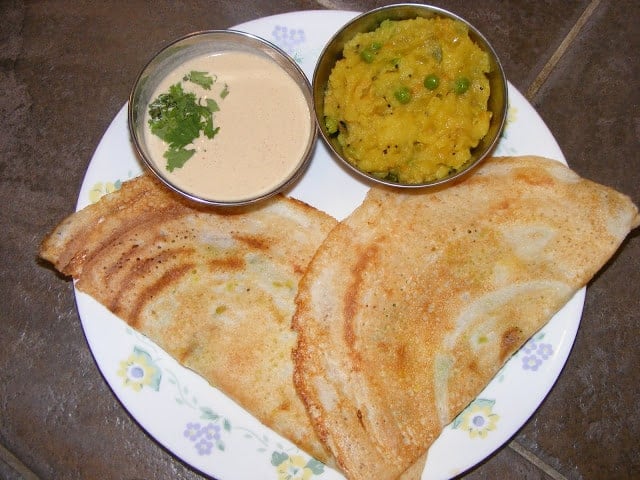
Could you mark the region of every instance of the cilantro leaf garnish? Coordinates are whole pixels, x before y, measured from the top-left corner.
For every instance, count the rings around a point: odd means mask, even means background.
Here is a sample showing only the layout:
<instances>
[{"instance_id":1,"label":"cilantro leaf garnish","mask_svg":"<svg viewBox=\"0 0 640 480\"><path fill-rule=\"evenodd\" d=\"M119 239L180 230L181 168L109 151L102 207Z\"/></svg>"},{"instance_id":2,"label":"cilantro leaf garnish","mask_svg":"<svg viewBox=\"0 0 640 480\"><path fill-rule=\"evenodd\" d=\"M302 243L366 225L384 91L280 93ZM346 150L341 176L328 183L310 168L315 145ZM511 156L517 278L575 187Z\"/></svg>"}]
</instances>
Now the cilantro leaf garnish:
<instances>
[{"instance_id":1,"label":"cilantro leaf garnish","mask_svg":"<svg viewBox=\"0 0 640 480\"><path fill-rule=\"evenodd\" d=\"M217 76L210 76L207 72L197 71L191 71L183 77L183 81L189 81L198 85L207 90L210 90L213 83L217 80Z\"/></svg>"},{"instance_id":2,"label":"cilantro leaf garnish","mask_svg":"<svg viewBox=\"0 0 640 480\"><path fill-rule=\"evenodd\" d=\"M184 149L199 136L201 131L209 138L213 138L218 132L220 128L213 128L213 113L219 110L217 103L209 99L202 106L194 93L185 93L181 85L177 83L169 87L168 93L160 94L149 106L149 125L152 133L160 138L168 144L168 149L164 156L167 160L166 169L171 172L176 168L181 168L192 155L196 151Z\"/></svg>"},{"instance_id":3,"label":"cilantro leaf garnish","mask_svg":"<svg viewBox=\"0 0 640 480\"><path fill-rule=\"evenodd\" d=\"M195 94L184 91L181 82L170 86L168 92L159 95L149 106L149 125L152 133L167 143L168 149L163 155L167 161L166 168L170 173L176 168L182 168L186 162L194 155L196 149L186 149L202 133L211 140L219 131L220 127L214 127L213 114L220 110L218 103L210 98L197 98ZM205 89L210 90L212 85L217 81L217 76L194 70L183 76L183 81L195 83ZM228 86L225 84L220 96L223 100L228 94Z\"/></svg>"},{"instance_id":4,"label":"cilantro leaf garnish","mask_svg":"<svg viewBox=\"0 0 640 480\"><path fill-rule=\"evenodd\" d=\"M185 148L175 149L171 148L165 152L163 156L167 159L166 169L171 173L175 168L179 168L183 167L187 160L191 158L196 151L193 149L183 149Z\"/></svg>"},{"instance_id":5,"label":"cilantro leaf garnish","mask_svg":"<svg viewBox=\"0 0 640 480\"><path fill-rule=\"evenodd\" d=\"M220 110L218 103L214 100L212 99L208 99L206 100L207 104L207 108L208 108L210 112L214 113Z\"/></svg>"},{"instance_id":6,"label":"cilantro leaf garnish","mask_svg":"<svg viewBox=\"0 0 640 480\"><path fill-rule=\"evenodd\" d=\"M221 127L218 127L214 128L213 125L212 121L207 121L207 122L203 129L203 133L210 139L214 137L219 131Z\"/></svg>"}]
</instances>

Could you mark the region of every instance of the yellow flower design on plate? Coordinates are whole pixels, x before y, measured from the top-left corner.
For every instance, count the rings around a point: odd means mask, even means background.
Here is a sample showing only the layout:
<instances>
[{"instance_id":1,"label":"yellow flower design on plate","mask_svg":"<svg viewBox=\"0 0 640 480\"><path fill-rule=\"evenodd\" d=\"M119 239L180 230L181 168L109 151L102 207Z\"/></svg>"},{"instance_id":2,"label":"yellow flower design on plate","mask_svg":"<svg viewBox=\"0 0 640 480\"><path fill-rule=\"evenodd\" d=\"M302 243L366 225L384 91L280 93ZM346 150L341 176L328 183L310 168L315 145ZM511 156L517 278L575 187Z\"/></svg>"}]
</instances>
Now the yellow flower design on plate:
<instances>
[{"instance_id":1,"label":"yellow flower design on plate","mask_svg":"<svg viewBox=\"0 0 640 480\"><path fill-rule=\"evenodd\" d=\"M161 378L161 371L156 365L149 354L138 347L134 347L133 353L125 360L120 362L120 365L116 375L122 378L124 385L131 388L135 391L141 391L144 386L152 389L158 391Z\"/></svg>"},{"instance_id":2,"label":"yellow flower design on plate","mask_svg":"<svg viewBox=\"0 0 640 480\"><path fill-rule=\"evenodd\" d=\"M122 182L119 179L115 182L99 182L95 183L89 192L89 199L91 203L95 203L100 200L100 198L106 194L111 193L117 190L121 187Z\"/></svg>"},{"instance_id":3,"label":"yellow flower design on plate","mask_svg":"<svg viewBox=\"0 0 640 480\"><path fill-rule=\"evenodd\" d=\"M324 464L313 459L309 460L300 455L289 455L283 452L273 452L271 462L277 468L278 480L309 480L316 474L321 474L324 470Z\"/></svg>"},{"instance_id":4,"label":"yellow flower design on plate","mask_svg":"<svg viewBox=\"0 0 640 480\"><path fill-rule=\"evenodd\" d=\"M455 419L452 425L454 429L460 429L468 432L471 438L486 438L489 432L495 430L499 419L499 415L493 413L494 400L482 399L476 399Z\"/></svg>"},{"instance_id":5,"label":"yellow flower design on plate","mask_svg":"<svg viewBox=\"0 0 640 480\"><path fill-rule=\"evenodd\" d=\"M519 112L517 107L513 106L510 104L508 107L507 113L506 124L505 126L515 123L517 121Z\"/></svg>"}]
</instances>

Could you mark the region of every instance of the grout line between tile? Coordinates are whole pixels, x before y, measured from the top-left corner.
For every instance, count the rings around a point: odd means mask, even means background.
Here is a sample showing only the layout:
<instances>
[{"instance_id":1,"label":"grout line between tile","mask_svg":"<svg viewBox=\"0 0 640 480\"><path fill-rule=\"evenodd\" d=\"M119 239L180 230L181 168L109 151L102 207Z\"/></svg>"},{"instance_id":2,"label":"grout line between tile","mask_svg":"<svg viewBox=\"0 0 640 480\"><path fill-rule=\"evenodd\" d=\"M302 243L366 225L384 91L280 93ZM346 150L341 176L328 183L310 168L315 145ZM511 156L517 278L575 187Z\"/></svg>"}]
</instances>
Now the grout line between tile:
<instances>
[{"instance_id":1,"label":"grout line between tile","mask_svg":"<svg viewBox=\"0 0 640 480\"><path fill-rule=\"evenodd\" d=\"M591 16L599 4L601 0L591 0L590 3L548 61L529 87L525 96L530 102L540 88L544 83L561 58L567 50L580 31Z\"/></svg>"},{"instance_id":2,"label":"grout line between tile","mask_svg":"<svg viewBox=\"0 0 640 480\"><path fill-rule=\"evenodd\" d=\"M568 480L567 478L552 467L543 461L538 457L515 441L509 442L509 447L525 459L537 467L545 473L554 480Z\"/></svg>"},{"instance_id":3,"label":"grout line between tile","mask_svg":"<svg viewBox=\"0 0 640 480\"><path fill-rule=\"evenodd\" d=\"M22 480L39 480L39 477L35 474L26 466L14 455L10 451L4 447L4 445L0 444L0 461L6 464L18 474L21 476Z\"/></svg>"}]
</instances>

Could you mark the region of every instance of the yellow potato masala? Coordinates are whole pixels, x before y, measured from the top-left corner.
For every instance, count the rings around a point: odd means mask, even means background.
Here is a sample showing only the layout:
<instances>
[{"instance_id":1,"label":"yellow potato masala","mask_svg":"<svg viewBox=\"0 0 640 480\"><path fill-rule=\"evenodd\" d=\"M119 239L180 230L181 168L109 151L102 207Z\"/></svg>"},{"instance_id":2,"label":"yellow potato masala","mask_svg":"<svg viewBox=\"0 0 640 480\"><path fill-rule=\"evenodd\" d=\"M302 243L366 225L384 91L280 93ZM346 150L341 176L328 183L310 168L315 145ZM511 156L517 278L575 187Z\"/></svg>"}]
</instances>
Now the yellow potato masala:
<instances>
[{"instance_id":1,"label":"yellow potato masala","mask_svg":"<svg viewBox=\"0 0 640 480\"><path fill-rule=\"evenodd\" d=\"M385 20L375 31L358 34L345 45L342 58L335 65L329 78L324 100L325 126L328 134L336 136L346 158L352 165L381 179L408 184L419 184L444 178L463 168L470 159L472 150L487 133L491 116L487 106L490 90L487 74L490 70L489 56L469 36L467 27L461 22L443 18L417 18L403 21Z\"/></svg>"}]
</instances>

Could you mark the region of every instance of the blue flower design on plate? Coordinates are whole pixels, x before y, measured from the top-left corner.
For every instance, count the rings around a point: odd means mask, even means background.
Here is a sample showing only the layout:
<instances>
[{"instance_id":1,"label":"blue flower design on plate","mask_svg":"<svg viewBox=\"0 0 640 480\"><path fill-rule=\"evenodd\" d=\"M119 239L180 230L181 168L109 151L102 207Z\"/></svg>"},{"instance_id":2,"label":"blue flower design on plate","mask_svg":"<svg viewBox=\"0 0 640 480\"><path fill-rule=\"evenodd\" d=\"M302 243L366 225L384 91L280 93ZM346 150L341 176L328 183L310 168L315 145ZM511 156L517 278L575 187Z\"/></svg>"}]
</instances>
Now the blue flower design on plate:
<instances>
[{"instance_id":1,"label":"blue flower design on plate","mask_svg":"<svg viewBox=\"0 0 640 480\"><path fill-rule=\"evenodd\" d=\"M306 42L306 35L303 29L289 27L280 25L276 25L272 33L272 37L275 44L276 44L290 55L294 55L297 48L301 45Z\"/></svg>"},{"instance_id":2,"label":"blue flower design on plate","mask_svg":"<svg viewBox=\"0 0 640 480\"><path fill-rule=\"evenodd\" d=\"M552 345L548 343L543 343L538 339L530 339L523 347L522 350L524 354L522 358L522 369L536 372L544 362L552 357L554 353L554 350Z\"/></svg>"},{"instance_id":3,"label":"blue flower design on plate","mask_svg":"<svg viewBox=\"0 0 640 480\"><path fill-rule=\"evenodd\" d=\"M224 445L221 434L222 428L221 426L210 422L203 424L199 422L188 422L183 433L185 438L194 443L194 447L199 455L210 455L215 447L219 450L224 450Z\"/></svg>"}]
</instances>

